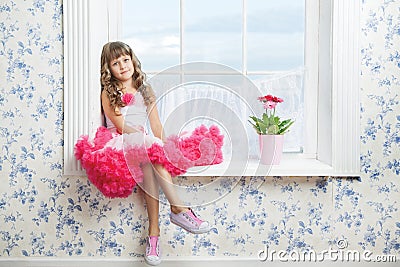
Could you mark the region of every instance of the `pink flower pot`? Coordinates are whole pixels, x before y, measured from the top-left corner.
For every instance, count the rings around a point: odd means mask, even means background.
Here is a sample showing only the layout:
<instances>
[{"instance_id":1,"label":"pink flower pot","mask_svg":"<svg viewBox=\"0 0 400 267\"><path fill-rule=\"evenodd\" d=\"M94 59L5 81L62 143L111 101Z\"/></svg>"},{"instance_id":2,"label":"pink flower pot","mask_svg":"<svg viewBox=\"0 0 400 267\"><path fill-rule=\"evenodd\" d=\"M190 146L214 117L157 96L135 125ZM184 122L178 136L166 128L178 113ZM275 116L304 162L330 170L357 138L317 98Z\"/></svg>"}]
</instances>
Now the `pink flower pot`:
<instances>
[{"instance_id":1,"label":"pink flower pot","mask_svg":"<svg viewBox=\"0 0 400 267\"><path fill-rule=\"evenodd\" d=\"M260 160L261 164L268 165L278 165L280 164L283 148L284 135L259 135L260 158Z\"/></svg>"}]
</instances>

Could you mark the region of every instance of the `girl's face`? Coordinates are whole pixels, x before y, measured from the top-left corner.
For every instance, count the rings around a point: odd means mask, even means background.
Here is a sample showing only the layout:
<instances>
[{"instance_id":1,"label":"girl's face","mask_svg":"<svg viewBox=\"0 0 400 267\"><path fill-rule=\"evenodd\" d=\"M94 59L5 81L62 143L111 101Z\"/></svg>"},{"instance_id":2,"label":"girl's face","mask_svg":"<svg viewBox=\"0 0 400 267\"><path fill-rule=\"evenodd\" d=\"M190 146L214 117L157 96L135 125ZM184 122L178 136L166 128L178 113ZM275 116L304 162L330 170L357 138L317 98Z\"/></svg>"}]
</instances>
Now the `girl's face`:
<instances>
[{"instance_id":1,"label":"girl's face","mask_svg":"<svg viewBox=\"0 0 400 267\"><path fill-rule=\"evenodd\" d=\"M111 61L109 65L111 73L115 78L121 82L125 82L131 80L134 73L134 68L132 60L130 56L128 55L123 55L118 58Z\"/></svg>"}]
</instances>

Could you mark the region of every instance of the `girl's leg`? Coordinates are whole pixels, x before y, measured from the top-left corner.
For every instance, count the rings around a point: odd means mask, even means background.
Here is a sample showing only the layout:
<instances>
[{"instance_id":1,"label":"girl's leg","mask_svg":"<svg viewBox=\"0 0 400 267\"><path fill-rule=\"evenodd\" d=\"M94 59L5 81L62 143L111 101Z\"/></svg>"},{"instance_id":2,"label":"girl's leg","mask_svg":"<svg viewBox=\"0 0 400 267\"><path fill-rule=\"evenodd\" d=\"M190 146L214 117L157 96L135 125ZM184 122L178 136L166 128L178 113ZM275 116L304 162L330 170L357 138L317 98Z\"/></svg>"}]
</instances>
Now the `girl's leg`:
<instances>
[{"instance_id":1,"label":"girl's leg","mask_svg":"<svg viewBox=\"0 0 400 267\"><path fill-rule=\"evenodd\" d=\"M161 263L161 257L159 237L160 232L159 225L159 186L156 178L153 171L151 164L146 164L142 169L144 175L143 184L143 190L145 194L145 198L146 202L149 221L149 235L146 240L146 250L144 258L147 263L154 266Z\"/></svg>"},{"instance_id":2,"label":"girl's leg","mask_svg":"<svg viewBox=\"0 0 400 267\"><path fill-rule=\"evenodd\" d=\"M157 179L154 174L153 169L151 164L146 164L142 169L144 176L143 183L144 191L145 195L144 195L147 207L147 211L149 220L149 236L159 236L160 231L159 226L159 185Z\"/></svg>"},{"instance_id":3,"label":"girl's leg","mask_svg":"<svg viewBox=\"0 0 400 267\"><path fill-rule=\"evenodd\" d=\"M187 231L196 234L200 234L209 232L211 228L209 223L200 219L200 218L196 216L192 210L184 206L181 200L175 190L175 186L172 182L172 178L168 171L162 166L156 164L154 166L156 174L159 178L158 181L164 192L167 198L170 203L171 207L170 221L175 224L181 227Z\"/></svg>"},{"instance_id":4,"label":"girl's leg","mask_svg":"<svg viewBox=\"0 0 400 267\"><path fill-rule=\"evenodd\" d=\"M170 174L163 166L158 164L154 164L153 166L156 174L159 179L158 180L159 183L171 206L171 211L176 214L188 210L188 208L184 206L183 202L182 201L177 194L175 190L175 186L172 181L172 178Z\"/></svg>"}]
</instances>

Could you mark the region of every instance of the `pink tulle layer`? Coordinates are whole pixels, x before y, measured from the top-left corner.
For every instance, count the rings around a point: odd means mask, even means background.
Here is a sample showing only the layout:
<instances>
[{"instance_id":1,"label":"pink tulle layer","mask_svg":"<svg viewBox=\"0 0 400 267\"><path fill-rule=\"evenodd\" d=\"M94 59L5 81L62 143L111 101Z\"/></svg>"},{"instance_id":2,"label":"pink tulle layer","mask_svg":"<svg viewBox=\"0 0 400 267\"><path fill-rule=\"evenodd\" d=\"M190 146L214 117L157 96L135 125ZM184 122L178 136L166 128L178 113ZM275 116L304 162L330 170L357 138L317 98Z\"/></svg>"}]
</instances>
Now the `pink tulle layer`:
<instances>
[{"instance_id":1,"label":"pink tulle layer","mask_svg":"<svg viewBox=\"0 0 400 267\"><path fill-rule=\"evenodd\" d=\"M86 171L88 178L106 197L115 198L124 198L129 196L136 184L143 181L143 174L140 166L147 163L159 164L163 165L172 176L183 175L190 167L218 164L223 161L222 151L223 141L223 137L218 127L214 125L209 127L202 125L197 128L187 137L170 136L163 145L156 143L147 148L143 145L125 145L123 150L104 146L113 138L113 134L105 127L99 127L93 140L89 140L87 135L80 137L75 146L75 157L80 161L82 166Z\"/></svg>"}]
</instances>

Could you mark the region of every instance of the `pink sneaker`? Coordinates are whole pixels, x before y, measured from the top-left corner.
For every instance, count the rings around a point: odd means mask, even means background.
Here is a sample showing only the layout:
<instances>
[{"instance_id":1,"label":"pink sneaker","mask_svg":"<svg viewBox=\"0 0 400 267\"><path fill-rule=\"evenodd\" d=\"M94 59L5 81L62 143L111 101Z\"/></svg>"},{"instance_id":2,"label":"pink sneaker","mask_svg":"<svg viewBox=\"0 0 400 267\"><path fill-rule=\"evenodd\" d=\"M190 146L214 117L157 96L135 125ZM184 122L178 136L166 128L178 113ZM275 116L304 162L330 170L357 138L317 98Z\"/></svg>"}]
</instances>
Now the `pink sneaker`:
<instances>
[{"instance_id":1,"label":"pink sneaker","mask_svg":"<svg viewBox=\"0 0 400 267\"><path fill-rule=\"evenodd\" d=\"M175 214L171 211L170 217L170 221L175 224L181 227L187 231L194 234L200 234L209 232L211 228L209 223L198 218L190 208L189 209L188 211Z\"/></svg>"},{"instance_id":2,"label":"pink sneaker","mask_svg":"<svg viewBox=\"0 0 400 267\"><path fill-rule=\"evenodd\" d=\"M159 246L159 236L148 236L147 240L146 253L144 258L147 264L154 266L159 265L161 262L161 254Z\"/></svg>"}]
</instances>

